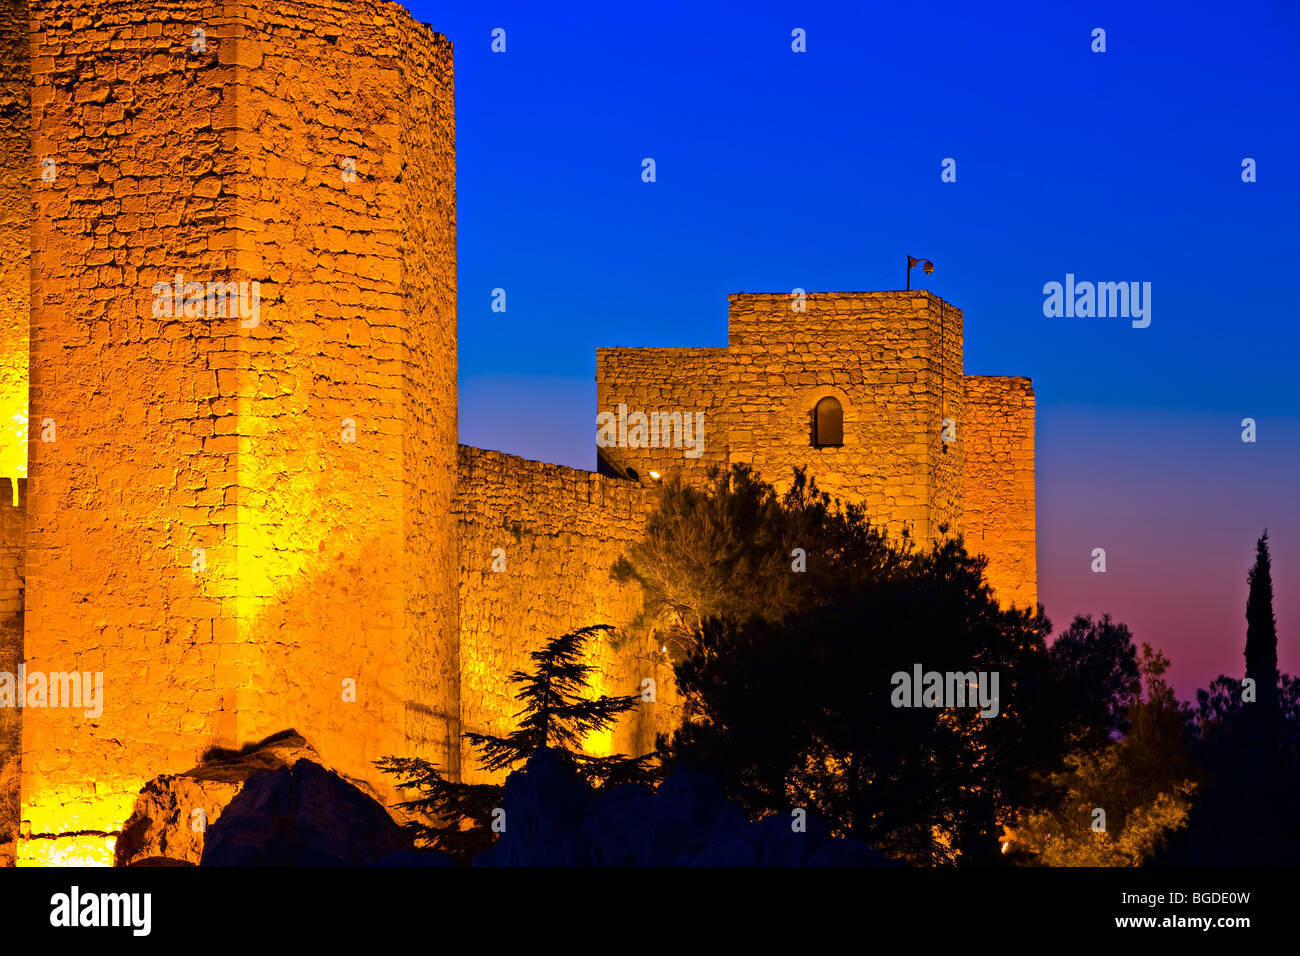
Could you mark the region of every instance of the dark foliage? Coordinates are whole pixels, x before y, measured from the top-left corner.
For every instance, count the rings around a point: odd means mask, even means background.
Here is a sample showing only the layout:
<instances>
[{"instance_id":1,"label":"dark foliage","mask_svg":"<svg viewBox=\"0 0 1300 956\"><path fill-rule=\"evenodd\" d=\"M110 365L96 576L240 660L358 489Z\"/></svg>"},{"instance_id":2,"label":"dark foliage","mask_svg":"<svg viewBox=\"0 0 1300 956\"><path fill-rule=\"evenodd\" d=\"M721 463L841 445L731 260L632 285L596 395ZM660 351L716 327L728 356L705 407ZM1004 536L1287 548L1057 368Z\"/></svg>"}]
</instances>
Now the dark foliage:
<instances>
[{"instance_id":1,"label":"dark foliage","mask_svg":"<svg viewBox=\"0 0 1300 956\"><path fill-rule=\"evenodd\" d=\"M1196 695L1193 753L1205 781L1192 813L1189 829L1176 840L1161 862L1186 865L1295 865L1295 855L1300 844L1300 819L1295 811L1295 794L1300 791L1300 679L1278 673L1276 628L1272 605L1271 563L1266 533L1257 541L1256 560L1248 573L1247 626L1245 646L1246 676L1255 682L1251 693L1243 681L1223 674Z\"/></svg>"},{"instance_id":2,"label":"dark foliage","mask_svg":"<svg viewBox=\"0 0 1300 956\"><path fill-rule=\"evenodd\" d=\"M674 670L687 710L685 725L663 747L667 760L709 773L754 817L801 807L827 820L835 831L911 861L985 863L999 859L998 828L1005 809L1032 798L1040 770L1057 767L1064 753L1065 717L1047 693L1056 673L1044 640L1050 626L1040 613L999 607L982 578L984 560L970 555L954 540L925 549L892 543L868 524L861 510L838 508L797 474L793 490L780 498L745 469L737 468L704 491L670 489L664 499L665 524L649 536L683 543L673 560L655 568L659 545L646 548L632 563L638 580L656 582L647 597L675 615L685 653ZM984 719L975 708L901 708L893 705L893 674L911 674L916 663L928 671L997 673L999 716ZM750 522L713 522L713 515L759 514L782 532L753 540L728 541L727 527L750 535ZM685 542L709 541L724 569L746 568L742 581L730 569L683 584L678 577L708 563L708 549ZM807 572L793 571L789 551L798 546L807 554ZM700 599L673 599L678 587L698 589ZM692 520L707 526L692 534Z\"/></svg>"},{"instance_id":3,"label":"dark foliage","mask_svg":"<svg viewBox=\"0 0 1300 956\"><path fill-rule=\"evenodd\" d=\"M1131 713L1138 702L1141 683L1135 645L1130 631L1124 624L1112 621L1108 614L1095 623L1090 616L1080 615L1053 641L1050 653L1056 674L1055 693L1058 704L1072 727L1072 746L1085 750L1108 745L1111 740L1128 732L1131 726Z\"/></svg>"},{"instance_id":4,"label":"dark foliage","mask_svg":"<svg viewBox=\"0 0 1300 956\"><path fill-rule=\"evenodd\" d=\"M506 680L520 688L514 696L523 704L516 729L503 737L473 732L462 734L478 752L479 766L488 771L510 771L522 764L539 748L547 747L573 767L583 780L596 787L649 782L655 777L650 757L592 756L581 751L581 742L588 734L608 728L619 715L638 705L637 695L585 697L592 666L583 663L585 646L592 637L611 629L605 625L593 625L554 638L542 649L530 653L533 671L514 671ZM388 757L375 762L383 772L397 776L401 788L418 790L419 797L398 805L414 811L427 821L411 823L410 829L423 844L464 858L490 848L494 841L493 814L501 806L503 787L495 784L470 784L446 779L433 763L419 758Z\"/></svg>"},{"instance_id":5,"label":"dark foliage","mask_svg":"<svg viewBox=\"0 0 1300 956\"><path fill-rule=\"evenodd\" d=\"M676 475L666 481L659 508L650 516L644 536L612 568L614 580L640 583L645 609L628 633L651 632L676 661L690 653L706 619L753 616L778 623L835 593L851 592L859 579L883 577L898 570L904 562L904 552L890 546L882 530L869 524L861 507L840 505L797 469L790 489L781 496L746 466L737 465L728 470L712 469L706 487L685 486ZM803 572L791 573L799 559L806 565Z\"/></svg>"}]
</instances>

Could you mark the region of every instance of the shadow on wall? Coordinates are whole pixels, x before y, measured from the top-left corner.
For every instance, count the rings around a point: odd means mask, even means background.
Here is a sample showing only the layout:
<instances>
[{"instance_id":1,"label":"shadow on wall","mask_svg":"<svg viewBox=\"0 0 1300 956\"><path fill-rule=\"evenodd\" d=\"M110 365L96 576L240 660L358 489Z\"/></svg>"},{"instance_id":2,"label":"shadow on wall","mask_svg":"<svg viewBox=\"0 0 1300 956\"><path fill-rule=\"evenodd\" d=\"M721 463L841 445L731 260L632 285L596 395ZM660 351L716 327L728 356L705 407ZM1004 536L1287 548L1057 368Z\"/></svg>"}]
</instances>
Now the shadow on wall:
<instances>
[{"instance_id":1,"label":"shadow on wall","mask_svg":"<svg viewBox=\"0 0 1300 956\"><path fill-rule=\"evenodd\" d=\"M247 700L250 722L242 726L241 744L258 740L284 726L300 727L330 768L373 785L389 804L399 795L389 780L374 769L373 760L391 754L421 755L444 764L459 751L459 671L455 649L455 616L424 613L434 621L417 620L401 604L409 603L415 568L403 568L393 560L399 552L392 539L373 538L357 550L339 551L326 560L310 562L291 589L260 610L249 627L258 638L259 688ZM426 633L430 626L453 629L449 639ZM327 535L322 542L322 558L328 554L337 538Z\"/></svg>"},{"instance_id":2,"label":"shadow on wall","mask_svg":"<svg viewBox=\"0 0 1300 956\"><path fill-rule=\"evenodd\" d=\"M40 814L35 839L23 841L22 863L38 865L81 864L106 865L113 857L113 842L126 821L142 787L156 775L187 772L203 753L246 747L287 726L300 727L319 749L322 760L343 774L371 784L387 803L397 793L371 764L379 756L417 752L405 737L412 713L425 705L408 700L408 690L418 678L446 697L443 708L430 707L426 722L444 721L452 728L437 741L445 748L457 725L456 686L446 675L408 673L409 655L401 608L400 568L393 566L391 541L375 537L360 544L340 531L335 548L322 548L291 573L292 585L251 614L243 628L206 640L178 635L173 624L151 662L168 678L166 683L129 679L140 667L131 665L121 644L104 659L106 705L101 719L88 723L80 711L50 708L27 712L27 777L22 795L22 814ZM30 754L48 760L56 745L72 762L60 779L40 784L40 768ZM112 677L126 674L124 685Z\"/></svg>"}]
</instances>

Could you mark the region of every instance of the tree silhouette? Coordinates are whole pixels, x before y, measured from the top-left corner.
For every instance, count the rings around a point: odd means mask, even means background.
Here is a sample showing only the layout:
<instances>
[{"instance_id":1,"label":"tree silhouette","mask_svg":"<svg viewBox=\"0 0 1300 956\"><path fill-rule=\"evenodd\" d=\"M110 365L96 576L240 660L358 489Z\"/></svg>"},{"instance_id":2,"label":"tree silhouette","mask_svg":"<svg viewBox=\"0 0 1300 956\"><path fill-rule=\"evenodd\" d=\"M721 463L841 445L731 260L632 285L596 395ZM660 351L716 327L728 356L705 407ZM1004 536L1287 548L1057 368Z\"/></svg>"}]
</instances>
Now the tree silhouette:
<instances>
[{"instance_id":1,"label":"tree silhouette","mask_svg":"<svg viewBox=\"0 0 1300 956\"><path fill-rule=\"evenodd\" d=\"M521 718L515 730L505 736L468 732L463 735L480 753L479 762L488 771L512 770L542 747L551 747L576 766L580 773L596 786L650 780L649 756L631 757L620 755L597 757L581 752L581 741L588 735L608 728L620 715L637 706L640 699L637 695L584 697L593 667L583 662L585 645L594 635L614 629L607 625L592 625L554 638L541 650L529 652L535 669L531 672L515 670L506 680L521 687L515 696L525 705L515 716Z\"/></svg>"},{"instance_id":2,"label":"tree silhouette","mask_svg":"<svg viewBox=\"0 0 1300 956\"><path fill-rule=\"evenodd\" d=\"M1254 710L1260 745L1267 749L1271 758L1276 736L1278 711L1278 668L1276 624L1272 606L1273 594L1267 529L1257 541L1256 562L1248 573L1249 590L1246 609L1247 629L1245 649L1246 676L1254 680L1257 694Z\"/></svg>"},{"instance_id":3,"label":"tree silhouette","mask_svg":"<svg viewBox=\"0 0 1300 956\"><path fill-rule=\"evenodd\" d=\"M1300 844L1300 824L1292 808L1300 783L1300 680L1278 672L1276 625L1272 605L1271 563L1266 532L1257 541L1255 562L1248 573L1246 677L1254 680L1254 695L1248 693L1245 682L1222 674L1205 689L1198 690L1194 719L1193 752L1205 782L1193 810L1188 831L1177 838L1161 862L1188 865L1294 865L1295 846Z\"/></svg>"},{"instance_id":4,"label":"tree silhouette","mask_svg":"<svg viewBox=\"0 0 1300 956\"><path fill-rule=\"evenodd\" d=\"M644 608L627 633L653 633L656 646L666 646L675 661L691 653L706 619L755 616L776 623L850 585L855 577L881 574L901 566L903 553L887 544L884 531L869 524L861 507L841 504L819 490L802 469L796 469L791 487L781 496L746 465L734 465L727 469L712 468L705 487L687 486L675 473L665 482L658 508L650 515L644 535L612 566L613 579L641 585ZM791 569L802 560L805 570L795 573Z\"/></svg>"},{"instance_id":5,"label":"tree silhouette","mask_svg":"<svg viewBox=\"0 0 1300 956\"><path fill-rule=\"evenodd\" d=\"M687 719L662 748L666 761L705 771L755 817L802 807L828 821L836 833L858 838L890 855L925 863L987 863L1001 860L997 835L1004 816L1038 787L1039 771L1059 766L1065 748L1061 712L1051 696L1055 673L1043 639L1051 626L1040 613L999 607L983 578L984 561L950 540L926 548L889 540L869 524L862 510L839 507L796 474L793 492L778 496L746 470L733 469L729 481L717 477L707 490L666 489L661 507L667 518L650 532L651 543L632 561L652 607L698 586L687 578L713 554L722 569L708 578L707 600L680 603L701 609L676 619L686 638L675 672ZM893 676L919 663L931 671L999 675L998 716L985 718L973 707L901 708L892 703ZM789 551L797 546L806 553L806 572L793 568ZM748 515L745 521L721 522L716 515ZM760 513L769 530L750 534ZM752 568L752 575L738 580L734 571Z\"/></svg>"},{"instance_id":6,"label":"tree silhouette","mask_svg":"<svg viewBox=\"0 0 1300 956\"><path fill-rule=\"evenodd\" d=\"M582 740L589 734L607 729L621 714L638 705L639 696L585 696L593 666L584 663L584 649L593 636L612 629L606 625L592 625L558 636L530 655L533 671L515 670L506 680L520 688L514 697L523 703L515 730L504 736L472 732L462 734L477 751L479 765L487 771L513 771L540 748L549 748L573 765L586 781L597 787L632 782L648 783L655 778L650 755L635 758L622 755L592 756L581 751ZM498 784L471 784L447 779L432 762L419 758L389 756L375 762L382 772L397 776L399 788L416 790L420 796L397 805L425 818L408 823L408 828L422 844L465 858L489 848L494 841L493 818L502 801L503 787Z\"/></svg>"},{"instance_id":7,"label":"tree silhouette","mask_svg":"<svg viewBox=\"0 0 1300 956\"><path fill-rule=\"evenodd\" d=\"M1049 653L1056 671L1056 698L1071 724L1072 746L1081 749L1104 747L1129 730L1133 709L1139 699L1141 684L1137 654L1129 628L1105 615L1096 623L1088 615L1078 615L1067 629L1055 638Z\"/></svg>"}]
</instances>

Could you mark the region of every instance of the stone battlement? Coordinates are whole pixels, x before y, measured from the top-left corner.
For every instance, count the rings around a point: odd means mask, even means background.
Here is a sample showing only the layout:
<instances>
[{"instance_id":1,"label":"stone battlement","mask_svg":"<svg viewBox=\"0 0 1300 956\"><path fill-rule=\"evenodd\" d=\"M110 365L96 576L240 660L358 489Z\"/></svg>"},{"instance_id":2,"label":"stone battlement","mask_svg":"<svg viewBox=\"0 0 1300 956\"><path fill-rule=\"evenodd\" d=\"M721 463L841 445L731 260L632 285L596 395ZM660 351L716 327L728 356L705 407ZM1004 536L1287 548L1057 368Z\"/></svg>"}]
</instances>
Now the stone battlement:
<instances>
[{"instance_id":1,"label":"stone battlement","mask_svg":"<svg viewBox=\"0 0 1300 956\"><path fill-rule=\"evenodd\" d=\"M992 526L1014 526L1018 561L990 560L989 578L1003 598L1031 606L1036 600L1033 566L1033 394L1028 380L983 379L963 374L962 311L930 292L886 291L881 292L736 294L729 298L729 346L724 349L599 349L597 357L597 413L627 409L649 414L704 414L704 451L698 458L687 458L679 447L629 438L601 451L601 467L609 473L639 478L680 471L689 479L702 477L709 465L747 463L779 487L787 486L795 467L804 468L824 491L862 506L894 536L925 540L971 530L982 540L1009 543L1008 534ZM815 438L816 408L824 399L836 402L843 429L838 441L819 445ZM1014 448L1021 471L1014 482L995 468ZM1014 401L1004 398L1003 380L1024 383ZM994 470L1003 493L989 492ZM967 415L967 395L980 407Z\"/></svg>"}]
</instances>

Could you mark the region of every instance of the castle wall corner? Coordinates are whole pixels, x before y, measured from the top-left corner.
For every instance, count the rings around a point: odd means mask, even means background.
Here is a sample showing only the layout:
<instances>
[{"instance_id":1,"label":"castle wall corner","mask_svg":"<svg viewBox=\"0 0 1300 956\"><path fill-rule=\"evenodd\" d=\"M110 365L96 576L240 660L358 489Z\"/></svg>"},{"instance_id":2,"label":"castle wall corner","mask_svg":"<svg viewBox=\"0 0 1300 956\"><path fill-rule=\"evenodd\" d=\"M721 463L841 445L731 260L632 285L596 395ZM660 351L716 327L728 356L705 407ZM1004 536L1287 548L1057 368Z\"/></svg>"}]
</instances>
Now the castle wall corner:
<instances>
[{"instance_id":1,"label":"castle wall corner","mask_svg":"<svg viewBox=\"0 0 1300 956\"><path fill-rule=\"evenodd\" d=\"M964 382L965 398L964 537L968 551L988 556L986 577L1000 601L1032 610L1037 603L1035 472L1035 397L1030 379L1020 377L965 376Z\"/></svg>"}]
</instances>

